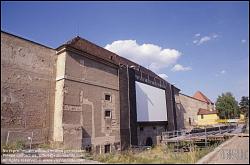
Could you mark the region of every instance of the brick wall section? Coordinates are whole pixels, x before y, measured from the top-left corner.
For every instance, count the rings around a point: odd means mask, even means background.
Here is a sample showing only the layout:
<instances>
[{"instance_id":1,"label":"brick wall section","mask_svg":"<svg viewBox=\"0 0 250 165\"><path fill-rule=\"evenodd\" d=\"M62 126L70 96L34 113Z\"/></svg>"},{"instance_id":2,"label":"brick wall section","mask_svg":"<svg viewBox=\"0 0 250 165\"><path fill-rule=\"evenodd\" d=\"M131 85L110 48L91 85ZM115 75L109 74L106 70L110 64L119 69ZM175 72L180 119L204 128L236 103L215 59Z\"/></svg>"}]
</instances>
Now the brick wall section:
<instances>
[{"instance_id":1,"label":"brick wall section","mask_svg":"<svg viewBox=\"0 0 250 165\"><path fill-rule=\"evenodd\" d=\"M110 66L88 58L84 54L79 54L69 51L68 50L66 58L65 78L64 91L63 125L64 137L64 146L70 148L84 148L91 145L93 150L95 150L96 146L103 148L105 144L111 144L111 146L115 148L115 144L120 143L120 120L119 91L118 68ZM105 117L105 110L111 110L111 118ZM105 94L111 95L111 101L105 101ZM73 141L66 139L74 139Z\"/></svg>"},{"instance_id":2,"label":"brick wall section","mask_svg":"<svg viewBox=\"0 0 250 165\"><path fill-rule=\"evenodd\" d=\"M63 45L56 49L59 53L66 51L65 73L58 78L63 80L62 86L63 95L62 99L63 103L62 109L59 109L62 114L62 123L63 129L59 131L58 135L63 136L63 143L66 148L83 148L87 146L91 146L99 151L103 152L105 144L111 144L112 149L118 149L121 144L122 149L127 148L130 144L135 145L145 140L145 136L150 136L157 141L159 130L164 130L167 124L167 130L174 130L177 126L176 121L174 118L177 113L174 109L174 97L176 94L170 84L151 71L133 62L106 50L86 40L76 37L71 41ZM37 143L49 141L53 134L54 122L56 74L56 62L57 56L55 50L30 41L13 36L6 33L1 33L1 71L2 75L1 80L1 115L2 133L1 140L5 142L8 131L34 132L34 138L33 142ZM138 124L136 120L135 79L153 86L165 89L167 106L168 122L161 123L156 126L157 133L151 130L153 125L147 125L148 134L144 136L138 132ZM10 139L15 140L15 137L28 137L19 132L12 135ZM112 114L112 118L105 118L104 115L105 110L111 110ZM112 98L112 102L107 102L104 98L105 94L110 94ZM135 69L129 69L129 84L128 82L127 68L133 65ZM121 68L120 63L126 66ZM60 125L60 121L55 122ZM127 95L129 90L130 96Z\"/></svg>"},{"instance_id":3,"label":"brick wall section","mask_svg":"<svg viewBox=\"0 0 250 165\"><path fill-rule=\"evenodd\" d=\"M137 132L137 124L138 126L137 119L136 102L136 97L135 80L135 71L133 69L129 69L129 91L130 107L130 117L131 123L130 121L131 133L131 145L138 145Z\"/></svg>"},{"instance_id":4,"label":"brick wall section","mask_svg":"<svg viewBox=\"0 0 250 165\"><path fill-rule=\"evenodd\" d=\"M120 99L120 128L121 146L122 151L130 146L130 140L131 137L129 127L130 129L129 120L130 115L129 113L128 88L128 81L127 68L125 67L120 67L119 72L119 81Z\"/></svg>"},{"instance_id":5,"label":"brick wall section","mask_svg":"<svg viewBox=\"0 0 250 165\"><path fill-rule=\"evenodd\" d=\"M167 129L168 131L172 131L175 130L174 112L173 107L174 109L173 104L173 100L172 95L171 84L167 84L166 87L165 91L166 93L167 112L167 118L168 122Z\"/></svg>"},{"instance_id":6,"label":"brick wall section","mask_svg":"<svg viewBox=\"0 0 250 165\"><path fill-rule=\"evenodd\" d=\"M1 143L5 143L8 130L9 131L16 131L9 134L10 141L14 141L20 138L27 142L27 136L31 136L32 130L34 134L33 143L37 143L48 142L50 135L50 128L49 128L51 120L50 116L53 112L55 80L55 63L56 59L55 50L46 47L35 43L12 35L1 31Z\"/></svg>"}]
</instances>

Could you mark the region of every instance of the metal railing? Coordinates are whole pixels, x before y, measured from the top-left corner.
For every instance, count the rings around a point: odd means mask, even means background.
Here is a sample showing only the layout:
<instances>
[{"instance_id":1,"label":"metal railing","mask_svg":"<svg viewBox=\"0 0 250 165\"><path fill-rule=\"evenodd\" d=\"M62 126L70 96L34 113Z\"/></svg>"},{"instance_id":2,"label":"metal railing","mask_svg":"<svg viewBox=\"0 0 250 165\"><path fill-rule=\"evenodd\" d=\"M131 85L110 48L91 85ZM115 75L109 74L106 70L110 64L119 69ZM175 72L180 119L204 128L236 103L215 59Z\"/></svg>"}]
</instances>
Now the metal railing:
<instances>
[{"instance_id":1,"label":"metal railing","mask_svg":"<svg viewBox=\"0 0 250 165\"><path fill-rule=\"evenodd\" d=\"M179 136L188 137L200 136L217 135L221 135L225 133L229 133L233 131L237 128L236 125L230 125L226 126L223 126L213 127L201 129L195 129L190 131L183 129L185 130L176 130L172 131L162 132L162 139L160 140L167 140L172 138L181 137Z\"/></svg>"}]
</instances>

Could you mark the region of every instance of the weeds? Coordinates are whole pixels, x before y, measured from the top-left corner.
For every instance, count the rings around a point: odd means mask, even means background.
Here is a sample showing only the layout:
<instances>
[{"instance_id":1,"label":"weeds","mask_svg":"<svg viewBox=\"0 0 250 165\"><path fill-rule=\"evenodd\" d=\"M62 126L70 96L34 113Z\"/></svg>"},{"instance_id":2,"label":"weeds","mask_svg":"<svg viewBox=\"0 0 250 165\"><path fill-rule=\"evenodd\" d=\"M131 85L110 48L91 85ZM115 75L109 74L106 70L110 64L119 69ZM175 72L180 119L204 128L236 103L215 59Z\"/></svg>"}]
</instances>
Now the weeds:
<instances>
[{"instance_id":1,"label":"weeds","mask_svg":"<svg viewBox=\"0 0 250 165\"><path fill-rule=\"evenodd\" d=\"M95 155L94 158L95 160L106 163L133 163L135 164L142 163L146 164L151 163L193 163L197 162L200 158L204 156L215 148L215 146L216 145L201 149L195 148L194 148L189 152L174 152L173 150L173 146L172 145L168 146L157 146L153 148L150 150L143 151L136 154L133 151L129 150L123 153L115 153L105 154Z\"/></svg>"}]
</instances>

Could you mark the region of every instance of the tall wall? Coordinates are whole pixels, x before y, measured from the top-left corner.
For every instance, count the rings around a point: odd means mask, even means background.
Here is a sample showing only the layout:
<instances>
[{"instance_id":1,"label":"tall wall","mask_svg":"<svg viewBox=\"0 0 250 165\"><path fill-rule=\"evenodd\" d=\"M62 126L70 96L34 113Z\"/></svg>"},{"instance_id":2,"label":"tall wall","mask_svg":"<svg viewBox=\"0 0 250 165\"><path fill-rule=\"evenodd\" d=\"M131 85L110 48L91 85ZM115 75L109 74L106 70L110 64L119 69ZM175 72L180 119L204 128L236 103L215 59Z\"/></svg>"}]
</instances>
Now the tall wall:
<instances>
[{"instance_id":1,"label":"tall wall","mask_svg":"<svg viewBox=\"0 0 250 165\"><path fill-rule=\"evenodd\" d=\"M27 137L32 135L33 131L33 143L41 143L49 141L52 131L50 129L51 115L53 112L54 105L55 73L56 52L52 49L30 41L20 38L4 32L1 32L1 143L5 143L8 135L8 141L22 140L27 142Z\"/></svg>"},{"instance_id":2,"label":"tall wall","mask_svg":"<svg viewBox=\"0 0 250 165\"><path fill-rule=\"evenodd\" d=\"M60 133L62 136L64 147L69 148L83 148L91 146L93 150L104 152L104 145L110 144L113 149L117 149L120 148L120 114L118 68L114 66L109 66L100 62L88 58L82 54L78 54L71 51L66 51L65 70L63 92L62 122L62 129L63 133ZM111 118L105 117L105 110L111 110ZM111 95L111 101L105 101L105 94ZM57 56L64 55L62 53Z\"/></svg>"},{"instance_id":3,"label":"tall wall","mask_svg":"<svg viewBox=\"0 0 250 165\"><path fill-rule=\"evenodd\" d=\"M198 116L197 114L200 108L205 109L210 109L210 106L212 105L209 105L205 102L198 100L194 98L180 93L179 95L176 95L176 99L177 101L176 105L177 113L178 113L177 117L179 128L188 128L194 125L198 124ZM189 117L191 120L191 126L189 123Z\"/></svg>"},{"instance_id":4,"label":"tall wall","mask_svg":"<svg viewBox=\"0 0 250 165\"><path fill-rule=\"evenodd\" d=\"M1 142L5 144L9 132L9 142L20 138L27 141L27 136L34 136L33 143L41 143L50 141L62 145L66 148L83 148L91 146L97 153L104 152L104 145L111 145L111 150L120 148L123 149L127 148L131 145L144 144L147 137L151 137L154 143L158 143L161 132L168 130L173 130L177 129L178 123L176 119L178 115L175 106L175 95L178 93L172 85L160 78L153 72L119 56L105 50L87 41L82 40L78 37L70 43L61 46L55 50L39 44L5 33L1 32ZM136 106L135 81L142 82L165 90L166 94L168 121L153 123L146 123L146 125L137 122ZM111 110L111 117L105 117L105 111ZM104 99L107 94L111 96L111 102ZM140 129L141 125L146 128L143 133ZM125 67L117 66L122 63ZM138 68L135 69L131 68L132 65Z\"/></svg>"}]
</instances>

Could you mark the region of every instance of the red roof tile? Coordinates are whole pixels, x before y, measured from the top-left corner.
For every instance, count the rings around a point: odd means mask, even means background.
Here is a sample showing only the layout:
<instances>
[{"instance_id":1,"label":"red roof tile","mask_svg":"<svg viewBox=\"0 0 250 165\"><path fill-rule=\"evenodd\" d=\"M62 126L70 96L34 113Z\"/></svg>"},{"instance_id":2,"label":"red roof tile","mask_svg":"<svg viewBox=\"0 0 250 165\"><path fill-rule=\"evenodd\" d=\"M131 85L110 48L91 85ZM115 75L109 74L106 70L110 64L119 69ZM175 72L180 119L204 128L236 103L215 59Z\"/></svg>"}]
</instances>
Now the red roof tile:
<instances>
[{"instance_id":1,"label":"red roof tile","mask_svg":"<svg viewBox=\"0 0 250 165\"><path fill-rule=\"evenodd\" d=\"M208 103L209 104L214 104L211 100L206 97L202 92L198 91L194 94L194 96L193 97L197 99Z\"/></svg>"}]
</instances>

